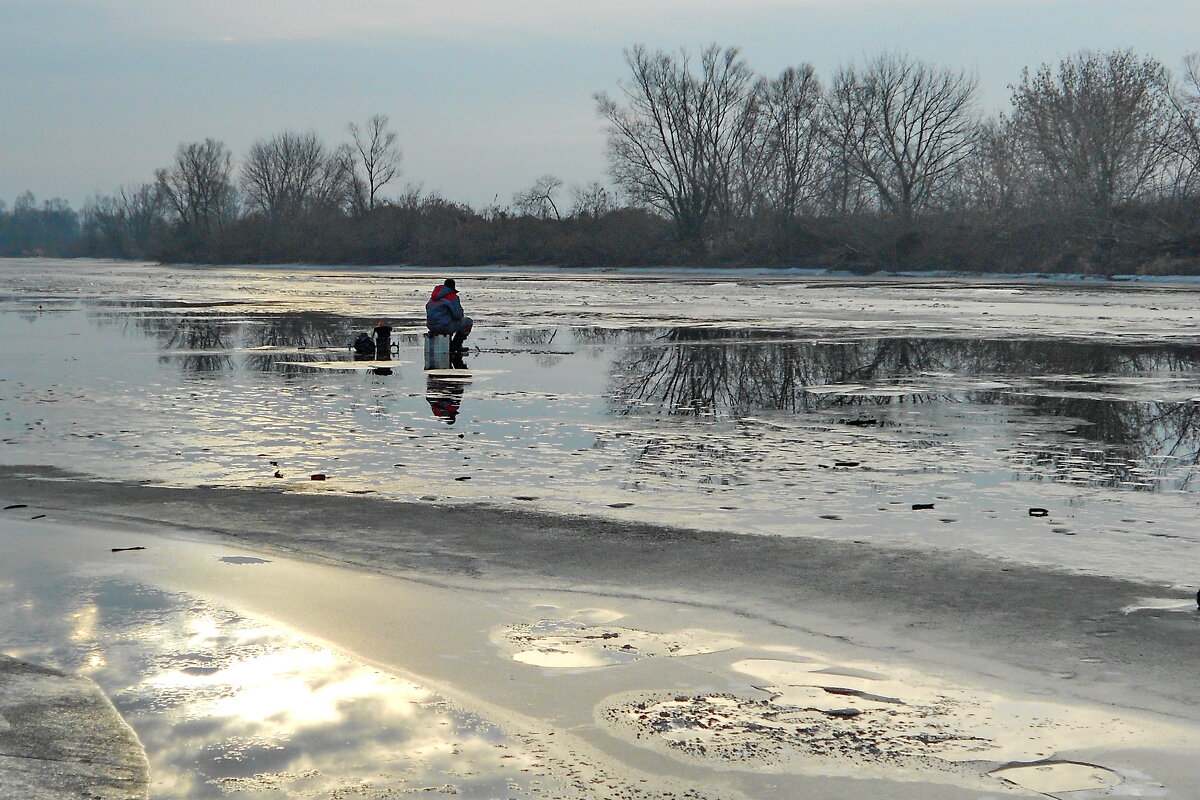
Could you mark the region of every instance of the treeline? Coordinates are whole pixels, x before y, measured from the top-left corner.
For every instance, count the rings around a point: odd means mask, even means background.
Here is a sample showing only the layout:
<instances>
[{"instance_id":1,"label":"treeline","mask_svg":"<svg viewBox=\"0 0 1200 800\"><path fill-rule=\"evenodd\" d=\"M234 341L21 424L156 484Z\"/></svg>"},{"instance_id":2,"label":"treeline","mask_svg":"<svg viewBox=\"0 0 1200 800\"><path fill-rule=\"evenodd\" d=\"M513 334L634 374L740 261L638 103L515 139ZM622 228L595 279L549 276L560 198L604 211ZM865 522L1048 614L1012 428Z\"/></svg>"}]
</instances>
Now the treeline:
<instances>
[{"instance_id":1,"label":"treeline","mask_svg":"<svg viewBox=\"0 0 1200 800\"><path fill-rule=\"evenodd\" d=\"M60 200L39 204L27 193L8 211L0 205L0 255L35 253L145 258L174 262L251 263L280 262L453 265L490 263L607 266L666 264L754 265L987 272L1200 273L1200 57L1189 57L1177 77L1156 60L1125 51L1085 52L1024 72L1012 89L1008 113L981 114L972 75L887 52L822 79L806 64L767 78L752 71L736 49L712 45L696 56L634 48L625 53L629 74L615 95L596 94L597 109L606 126L612 190L598 183L566 190L549 174L513 196L511 203L476 209L412 187L388 195L400 172L400 149L384 115L348 128L349 142L332 148L312 133L283 132L254 143L237 163L224 143L210 139L183 145L152 181L92 199L77 214Z\"/></svg>"},{"instance_id":2,"label":"treeline","mask_svg":"<svg viewBox=\"0 0 1200 800\"><path fill-rule=\"evenodd\" d=\"M27 190L16 199L10 211L0 199L0 256L47 255L82 255L80 237L80 215L64 200L56 198L39 204L35 196Z\"/></svg>"}]
</instances>

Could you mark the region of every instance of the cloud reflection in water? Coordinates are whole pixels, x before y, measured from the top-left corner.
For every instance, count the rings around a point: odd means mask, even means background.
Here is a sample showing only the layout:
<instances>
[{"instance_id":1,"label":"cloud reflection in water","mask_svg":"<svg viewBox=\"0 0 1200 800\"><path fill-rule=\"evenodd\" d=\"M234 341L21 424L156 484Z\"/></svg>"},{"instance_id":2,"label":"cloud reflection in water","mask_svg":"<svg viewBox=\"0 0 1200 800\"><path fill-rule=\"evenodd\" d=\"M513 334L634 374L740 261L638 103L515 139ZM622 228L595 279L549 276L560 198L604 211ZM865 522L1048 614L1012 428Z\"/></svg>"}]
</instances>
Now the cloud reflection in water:
<instances>
[{"instance_id":1,"label":"cloud reflection in water","mask_svg":"<svg viewBox=\"0 0 1200 800\"><path fill-rule=\"evenodd\" d=\"M151 761L151 797L192 799L225 797L231 791L248 798L391 796L412 791L451 790L458 796L485 798L534 793L527 770L535 760L497 729L473 715L456 710L426 688L353 661L325 647L302 640L294 634L187 597L111 577L83 577L25 568L13 580L0 582L0 623L6 653L85 674L100 684L145 744Z\"/></svg>"}]
</instances>

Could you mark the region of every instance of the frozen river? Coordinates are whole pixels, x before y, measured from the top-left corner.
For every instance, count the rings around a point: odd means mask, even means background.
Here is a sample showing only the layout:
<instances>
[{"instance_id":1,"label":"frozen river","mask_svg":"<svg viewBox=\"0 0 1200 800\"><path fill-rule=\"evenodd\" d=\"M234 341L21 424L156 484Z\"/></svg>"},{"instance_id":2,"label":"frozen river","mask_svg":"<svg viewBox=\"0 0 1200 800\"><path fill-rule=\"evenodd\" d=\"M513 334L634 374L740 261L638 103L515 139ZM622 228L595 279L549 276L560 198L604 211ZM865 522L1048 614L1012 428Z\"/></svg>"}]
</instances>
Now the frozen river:
<instances>
[{"instance_id":1,"label":"frozen river","mask_svg":"<svg viewBox=\"0 0 1200 800\"><path fill-rule=\"evenodd\" d=\"M1085 796L1180 796L1195 784L1194 619L1200 490L1200 311L1193 288L1032 281L838 278L747 272L602 273L492 268L454 274L476 328L461 369L424 370L422 303L443 275L415 269L185 268L92 261L0 261L0 486L5 493L0 625L5 653L93 678L146 745L153 797L379 796L414 791L532 797L991 798L1002 787ZM347 343L380 320L395 325L398 349L387 363L353 361Z\"/></svg>"},{"instance_id":2,"label":"frozen river","mask_svg":"<svg viewBox=\"0 0 1200 800\"><path fill-rule=\"evenodd\" d=\"M369 271L168 268L119 262L0 261L1 457L5 463L49 465L105 479L311 492L368 492L400 500L521 505L557 513L598 515L751 534L816 536L910 546L966 549L1016 560L1171 584L1192 582L1200 541L1195 525L1200 451L1200 330L1196 292L1182 289L915 280L881 281L686 273L630 276L492 269L458 273L468 311L479 321L465 370L425 372L419 340L424 298L440 276L415 270ZM352 361L346 343L381 319L396 325L399 348L386 375Z\"/></svg>"}]
</instances>

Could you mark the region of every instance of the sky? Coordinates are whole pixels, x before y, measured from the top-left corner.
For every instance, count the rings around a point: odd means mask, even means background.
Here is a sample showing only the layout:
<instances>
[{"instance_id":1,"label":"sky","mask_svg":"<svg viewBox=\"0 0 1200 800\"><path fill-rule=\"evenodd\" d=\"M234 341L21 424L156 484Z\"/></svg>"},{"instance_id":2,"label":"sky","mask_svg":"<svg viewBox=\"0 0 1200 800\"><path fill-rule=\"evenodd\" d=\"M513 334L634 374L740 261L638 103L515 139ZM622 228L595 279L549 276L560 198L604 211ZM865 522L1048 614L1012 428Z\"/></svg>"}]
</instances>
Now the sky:
<instances>
[{"instance_id":1,"label":"sky","mask_svg":"<svg viewBox=\"0 0 1200 800\"><path fill-rule=\"evenodd\" d=\"M592 95L602 90L616 95L627 71L622 51L639 42L653 49L697 51L709 43L739 47L750 67L767 76L806 62L822 76L886 49L977 75L981 110L1006 110L1009 87L1023 70L1084 50L1132 49L1177 70L1185 54L1200 50L1200 2L1189 0L275 0L0 0L0 200L9 204L27 189L42 199L61 196L77 207L93 195L152 180L154 169L169 165L179 144L209 137L223 141L239 160L253 142L285 130L314 131L332 146L349 140L347 125L380 113L389 116L403 153L403 175L391 191L410 183L476 207L505 202L544 174L554 174L568 187L608 180L603 127Z\"/></svg>"}]
</instances>

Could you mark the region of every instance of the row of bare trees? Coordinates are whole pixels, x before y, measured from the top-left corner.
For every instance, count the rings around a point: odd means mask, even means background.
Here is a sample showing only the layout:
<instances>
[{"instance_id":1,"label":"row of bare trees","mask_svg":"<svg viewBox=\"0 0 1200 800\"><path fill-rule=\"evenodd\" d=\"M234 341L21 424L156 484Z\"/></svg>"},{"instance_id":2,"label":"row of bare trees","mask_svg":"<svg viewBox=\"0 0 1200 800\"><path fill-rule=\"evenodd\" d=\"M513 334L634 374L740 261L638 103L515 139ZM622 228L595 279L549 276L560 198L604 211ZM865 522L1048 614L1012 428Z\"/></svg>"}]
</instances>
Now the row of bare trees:
<instances>
[{"instance_id":1,"label":"row of bare trees","mask_svg":"<svg viewBox=\"0 0 1200 800\"><path fill-rule=\"evenodd\" d=\"M852 250L866 250L881 263L904 267L920 245L923 219L945 221L947 212L1023 213L1055 217L1086 259L1103 268L1110 264L1112 251L1129 238L1130 207L1196 200L1200 174L1200 61L1192 57L1178 81L1157 61L1127 51L1083 52L1025 73L1011 89L1012 112L985 119L978 107L973 75L886 52L839 70L823 85L809 65L789 68L773 79L756 75L735 49L711 45L694 58L688 53L651 52L640 45L625 52L629 73L619 97L597 94L597 109L607 123L608 153L614 180L635 201L669 216L680 238L700 254L709 251L748 219L833 221L833 229Z\"/></svg>"},{"instance_id":2,"label":"row of bare trees","mask_svg":"<svg viewBox=\"0 0 1200 800\"><path fill-rule=\"evenodd\" d=\"M253 143L235 171L233 154L222 142L211 139L179 145L172 165L156 171L154 182L120 189L114 195L95 197L85 209L85 220L92 236L112 255L152 255L170 238L202 258L205 244L216 232L248 217L265 223L275 232L320 215L367 215L381 203L383 189L400 174L401 152L386 115L374 115L362 126L352 123L347 127L352 141L330 148L313 132L284 131Z\"/></svg>"},{"instance_id":3,"label":"row of bare trees","mask_svg":"<svg viewBox=\"0 0 1200 800\"><path fill-rule=\"evenodd\" d=\"M625 53L629 72L616 94L596 94L597 109L605 125L612 185L576 186L566 199L562 180L546 174L511 199L479 210L410 188L388 192L400 172L401 152L386 115L348 126L349 142L330 147L314 133L282 132L254 143L238 162L224 144L212 139L183 144L152 182L93 199L82 211L79 253L196 261L346 261L356 263L555 263L612 266L663 263L722 263L989 271L1200 271L1200 55L1189 58L1176 76L1156 60L1127 51L1083 52L1023 73L1011 89L1011 108L1001 115L982 113L974 76L888 51L844 67L825 80L803 63L770 78L755 73L736 49L712 45L695 55L633 47ZM49 215L22 207L21 231ZM16 237L18 253L39 238Z\"/></svg>"}]
</instances>

